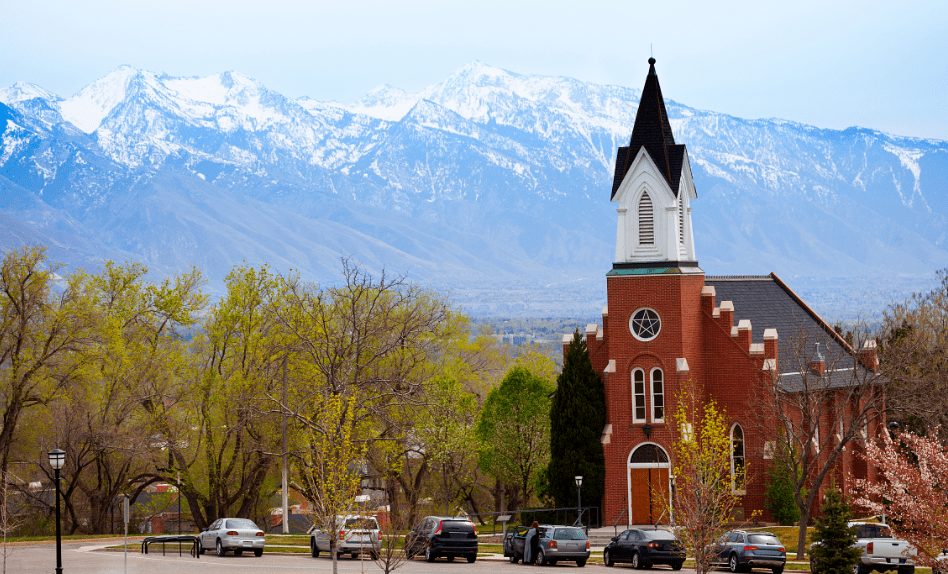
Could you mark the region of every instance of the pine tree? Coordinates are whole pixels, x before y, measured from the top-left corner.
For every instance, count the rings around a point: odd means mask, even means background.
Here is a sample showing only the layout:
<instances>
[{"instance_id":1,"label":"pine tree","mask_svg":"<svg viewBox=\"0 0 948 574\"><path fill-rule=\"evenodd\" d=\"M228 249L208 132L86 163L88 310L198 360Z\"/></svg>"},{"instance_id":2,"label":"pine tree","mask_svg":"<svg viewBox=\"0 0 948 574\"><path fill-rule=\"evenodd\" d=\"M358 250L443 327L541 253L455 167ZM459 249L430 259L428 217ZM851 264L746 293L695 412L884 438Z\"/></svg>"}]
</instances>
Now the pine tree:
<instances>
[{"instance_id":1,"label":"pine tree","mask_svg":"<svg viewBox=\"0 0 948 574\"><path fill-rule=\"evenodd\" d=\"M769 510L774 521L781 525L790 526L800 520L800 512L794 496L794 487L790 466L785 460L788 456L784 445L778 445L780 450L777 454L777 460L767 468L766 474L765 507Z\"/></svg>"},{"instance_id":2,"label":"pine tree","mask_svg":"<svg viewBox=\"0 0 948 574\"><path fill-rule=\"evenodd\" d=\"M575 505L577 501L576 475L584 476L581 493L584 507L599 507L604 493L605 465L604 456L600 439L606 419L605 396L602 380L599 375L593 370L586 342L577 329L564 359L563 369L557 380L557 387L551 408L551 453L547 476L549 491L558 507Z\"/></svg>"},{"instance_id":3,"label":"pine tree","mask_svg":"<svg viewBox=\"0 0 948 574\"><path fill-rule=\"evenodd\" d=\"M857 539L857 528L847 526L850 518L850 508L833 482L826 494L821 516L817 521L815 528L815 539L817 543L811 547L811 571L815 574L852 574L854 565L860 561L863 551L854 545Z\"/></svg>"}]
</instances>

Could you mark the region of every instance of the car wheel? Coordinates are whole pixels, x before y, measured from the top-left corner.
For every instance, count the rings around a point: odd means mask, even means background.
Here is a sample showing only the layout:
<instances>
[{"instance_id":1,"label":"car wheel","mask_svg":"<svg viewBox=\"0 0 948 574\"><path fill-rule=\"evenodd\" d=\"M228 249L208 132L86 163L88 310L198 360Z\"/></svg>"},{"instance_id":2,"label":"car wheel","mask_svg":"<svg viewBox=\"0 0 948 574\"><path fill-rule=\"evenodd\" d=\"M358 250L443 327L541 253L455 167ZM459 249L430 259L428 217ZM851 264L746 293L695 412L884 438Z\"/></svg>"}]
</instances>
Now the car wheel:
<instances>
[{"instance_id":1,"label":"car wheel","mask_svg":"<svg viewBox=\"0 0 948 574\"><path fill-rule=\"evenodd\" d=\"M773 574L782 574L785 567L781 566L779 567L772 568L772 570Z\"/></svg>"},{"instance_id":2,"label":"car wheel","mask_svg":"<svg viewBox=\"0 0 948 574\"><path fill-rule=\"evenodd\" d=\"M509 560L511 564L517 564L519 560L519 558L514 554L513 554L509 556Z\"/></svg>"},{"instance_id":3,"label":"car wheel","mask_svg":"<svg viewBox=\"0 0 948 574\"><path fill-rule=\"evenodd\" d=\"M449 562L453 562L455 558L455 556L453 555L448 555L447 557L447 561Z\"/></svg>"},{"instance_id":4,"label":"car wheel","mask_svg":"<svg viewBox=\"0 0 948 574\"><path fill-rule=\"evenodd\" d=\"M681 562L677 562L672 564L671 565L672 569L676 571L681 570L683 563Z\"/></svg>"},{"instance_id":5,"label":"car wheel","mask_svg":"<svg viewBox=\"0 0 948 574\"><path fill-rule=\"evenodd\" d=\"M432 552L430 546L425 548L425 558L427 562L434 562L436 559L436 554Z\"/></svg>"},{"instance_id":6,"label":"car wheel","mask_svg":"<svg viewBox=\"0 0 948 574\"><path fill-rule=\"evenodd\" d=\"M537 556L536 563L541 566L546 565L548 564L546 556L544 551L541 549L538 554Z\"/></svg>"},{"instance_id":7,"label":"car wheel","mask_svg":"<svg viewBox=\"0 0 948 574\"><path fill-rule=\"evenodd\" d=\"M731 554L729 561L729 568L732 573L736 573L741 571L740 565L736 554Z\"/></svg>"},{"instance_id":8,"label":"car wheel","mask_svg":"<svg viewBox=\"0 0 948 574\"><path fill-rule=\"evenodd\" d=\"M584 567L586 563L586 560L582 559L578 560L576 562L577 567Z\"/></svg>"},{"instance_id":9,"label":"car wheel","mask_svg":"<svg viewBox=\"0 0 948 574\"><path fill-rule=\"evenodd\" d=\"M819 571L818 566L818 562L812 556L810 559L810 568L811 574L818 574Z\"/></svg>"},{"instance_id":10,"label":"car wheel","mask_svg":"<svg viewBox=\"0 0 948 574\"><path fill-rule=\"evenodd\" d=\"M241 556L243 552L243 550L241 549L236 549L233 551L235 556Z\"/></svg>"},{"instance_id":11,"label":"car wheel","mask_svg":"<svg viewBox=\"0 0 948 574\"><path fill-rule=\"evenodd\" d=\"M914 566L910 566L912 567L899 567L897 570L898 574L914 574L914 570L915 570Z\"/></svg>"},{"instance_id":12,"label":"car wheel","mask_svg":"<svg viewBox=\"0 0 948 574\"><path fill-rule=\"evenodd\" d=\"M370 553L370 557L373 561L377 561L379 558L379 553L377 552L372 552Z\"/></svg>"},{"instance_id":13,"label":"car wheel","mask_svg":"<svg viewBox=\"0 0 948 574\"><path fill-rule=\"evenodd\" d=\"M204 555L205 551L206 551L204 547L203 548L203 543L199 543L197 553L198 551L198 555Z\"/></svg>"},{"instance_id":14,"label":"car wheel","mask_svg":"<svg viewBox=\"0 0 948 574\"><path fill-rule=\"evenodd\" d=\"M316 542L314 542L316 541L311 539L311 556L314 558L318 558L320 553L319 549Z\"/></svg>"},{"instance_id":15,"label":"car wheel","mask_svg":"<svg viewBox=\"0 0 948 574\"><path fill-rule=\"evenodd\" d=\"M254 552L255 557L262 557L263 553L263 549L255 549Z\"/></svg>"},{"instance_id":16,"label":"car wheel","mask_svg":"<svg viewBox=\"0 0 948 574\"><path fill-rule=\"evenodd\" d=\"M359 558L359 553L354 553L356 552L352 553L351 552L351 557L354 561L355 560Z\"/></svg>"},{"instance_id":17,"label":"car wheel","mask_svg":"<svg viewBox=\"0 0 948 574\"><path fill-rule=\"evenodd\" d=\"M860 562L858 562L853 565L853 570L854 574L865 574L869 570Z\"/></svg>"},{"instance_id":18,"label":"car wheel","mask_svg":"<svg viewBox=\"0 0 948 574\"><path fill-rule=\"evenodd\" d=\"M226 549L224 548L220 539L217 539L216 544L216 550L218 557L222 557L226 555Z\"/></svg>"},{"instance_id":19,"label":"car wheel","mask_svg":"<svg viewBox=\"0 0 948 574\"><path fill-rule=\"evenodd\" d=\"M641 569L642 567L639 556L637 552L636 552L632 554L631 560L632 568L635 569Z\"/></svg>"},{"instance_id":20,"label":"car wheel","mask_svg":"<svg viewBox=\"0 0 948 574\"><path fill-rule=\"evenodd\" d=\"M476 554L472 555L470 555L466 557L468 563L474 563L476 560Z\"/></svg>"},{"instance_id":21,"label":"car wheel","mask_svg":"<svg viewBox=\"0 0 948 574\"><path fill-rule=\"evenodd\" d=\"M608 550L604 550L604 562L605 566L609 567L613 567L614 566L614 562L610 553Z\"/></svg>"}]
</instances>

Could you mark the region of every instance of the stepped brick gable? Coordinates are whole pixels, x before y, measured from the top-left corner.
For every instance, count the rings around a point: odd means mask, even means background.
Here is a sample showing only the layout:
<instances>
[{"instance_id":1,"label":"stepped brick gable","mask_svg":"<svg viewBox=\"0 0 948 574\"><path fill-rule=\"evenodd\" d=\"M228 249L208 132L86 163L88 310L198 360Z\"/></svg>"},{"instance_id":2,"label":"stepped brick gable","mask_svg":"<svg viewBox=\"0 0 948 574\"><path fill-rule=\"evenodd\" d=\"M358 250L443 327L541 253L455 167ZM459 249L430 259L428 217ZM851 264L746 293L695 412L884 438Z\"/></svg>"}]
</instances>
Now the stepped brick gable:
<instances>
[{"instance_id":1,"label":"stepped brick gable","mask_svg":"<svg viewBox=\"0 0 948 574\"><path fill-rule=\"evenodd\" d=\"M856 352L775 275L748 277L708 277L697 263L691 225L692 201L697 199L686 146L675 142L652 58L629 145L618 149L611 198L617 205L616 261L606 275L608 304L602 311L602 324L586 326L586 339L594 368L603 375L607 405L607 423L601 436L606 462L606 492L603 502L603 523L652 524L669 521L650 501L649 492L671 494L675 469L671 446L678 431L669 424L679 386L693 381L708 399L712 398L725 409L730 420L735 464L745 463L752 470L739 511L749 518L756 512L765 520L770 518L764 507L764 476L772 455L753 418L755 388L770 382L775 372L784 391L793 392L800 375L781 368L781 357L793 351L787 347L790 336L811 333L828 342L810 368L832 381L822 356L828 356L839 371L851 370L859 364L876 367L873 347ZM855 458L858 443L840 458L836 480L842 482L850 472L861 478L874 474ZM878 432L878 423L866 433ZM571 337L565 336L564 352Z\"/></svg>"}]
</instances>

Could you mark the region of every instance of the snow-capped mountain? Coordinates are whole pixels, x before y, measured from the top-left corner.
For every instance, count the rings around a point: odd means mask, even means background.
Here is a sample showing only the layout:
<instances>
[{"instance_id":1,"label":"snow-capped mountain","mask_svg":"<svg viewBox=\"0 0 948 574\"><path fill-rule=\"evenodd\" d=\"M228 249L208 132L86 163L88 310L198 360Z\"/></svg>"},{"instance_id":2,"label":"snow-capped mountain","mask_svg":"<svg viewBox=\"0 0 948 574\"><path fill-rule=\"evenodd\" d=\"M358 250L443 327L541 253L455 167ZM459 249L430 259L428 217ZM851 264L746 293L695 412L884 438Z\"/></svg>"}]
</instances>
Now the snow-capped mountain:
<instances>
[{"instance_id":1,"label":"snow-capped mountain","mask_svg":"<svg viewBox=\"0 0 948 574\"><path fill-rule=\"evenodd\" d=\"M217 283L233 264L265 262L321 280L335 280L339 257L353 256L373 272L398 272L460 292L474 285L497 290L519 285L572 285L578 279L596 294L583 302L594 310L614 251L615 213L608 201L617 146L628 144L640 91L564 78L518 74L474 62L418 94L383 85L350 105L288 98L235 71L200 78L179 78L124 66L65 99L24 81L0 91L0 230L3 246L32 241L60 245L70 261L88 263L104 257L141 259L162 274L197 264ZM687 143L699 196L692 211L699 262L708 273L767 273L809 277L928 273L948 265L948 146L947 142L899 137L867 129L826 130L781 120L746 120L667 101L677 143Z\"/></svg>"}]
</instances>

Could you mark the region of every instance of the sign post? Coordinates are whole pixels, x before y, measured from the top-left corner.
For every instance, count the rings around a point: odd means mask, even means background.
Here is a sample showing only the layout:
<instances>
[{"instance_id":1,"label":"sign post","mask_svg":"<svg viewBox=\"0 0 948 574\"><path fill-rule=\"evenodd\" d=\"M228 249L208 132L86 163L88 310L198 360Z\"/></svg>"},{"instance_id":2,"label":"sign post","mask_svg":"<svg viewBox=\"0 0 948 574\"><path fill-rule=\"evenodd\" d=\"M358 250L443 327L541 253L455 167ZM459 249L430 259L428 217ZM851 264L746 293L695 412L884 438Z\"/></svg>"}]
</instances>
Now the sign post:
<instances>
[{"instance_id":1,"label":"sign post","mask_svg":"<svg viewBox=\"0 0 948 574\"><path fill-rule=\"evenodd\" d=\"M129 498L127 495L123 495L123 507L124 529L125 534L124 555L124 570L126 574L127 574L127 539L128 535L129 515Z\"/></svg>"}]
</instances>

